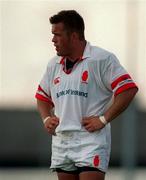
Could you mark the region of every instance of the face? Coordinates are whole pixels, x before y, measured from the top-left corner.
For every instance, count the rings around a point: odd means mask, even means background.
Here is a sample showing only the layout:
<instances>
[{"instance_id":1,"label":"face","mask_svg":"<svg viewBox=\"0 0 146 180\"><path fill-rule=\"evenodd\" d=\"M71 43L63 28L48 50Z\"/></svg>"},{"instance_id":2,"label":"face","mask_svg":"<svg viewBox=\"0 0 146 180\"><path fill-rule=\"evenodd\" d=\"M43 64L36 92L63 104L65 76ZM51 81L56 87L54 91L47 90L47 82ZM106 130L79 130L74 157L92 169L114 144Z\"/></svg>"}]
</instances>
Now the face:
<instances>
[{"instance_id":1,"label":"face","mask_svg":"<svg viewBox=\"0 0 146 180\"><path fill-rule=\"evenodd\" d=\"M58 24L53 24L52 27L52 32L53 36L52 41L53 42L57 52L58 57L59 56L69 56L71 52L72 46L71 35L69 35L65 29L64 24L62 23L56 23Z\"/></svg>"}]
</instances>

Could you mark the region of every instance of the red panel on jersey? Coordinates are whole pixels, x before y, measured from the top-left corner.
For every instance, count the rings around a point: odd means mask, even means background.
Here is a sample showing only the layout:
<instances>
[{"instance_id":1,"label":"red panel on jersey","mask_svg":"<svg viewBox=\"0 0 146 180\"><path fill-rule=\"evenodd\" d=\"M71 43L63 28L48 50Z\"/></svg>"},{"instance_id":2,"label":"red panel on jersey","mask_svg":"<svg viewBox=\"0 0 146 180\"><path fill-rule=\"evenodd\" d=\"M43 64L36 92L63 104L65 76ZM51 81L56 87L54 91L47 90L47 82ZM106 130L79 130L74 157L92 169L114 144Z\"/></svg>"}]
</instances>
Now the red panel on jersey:
<instances>
[{"instance_id":1,"label":"red panel on jersey","mask_svg":"<svg viewBox=\"0 0 146 180\"><path fill-rule=\"evenodd\" d=\"M116 79L111 85L112 89L114 89L118 84L119 83L127 79L131 79L130 75L128 74L124 74L126 75L123 75Z\"/></svg>"},{"instance_id":2,"label":"red panel on jersey","mask_svg":"<svg viewBox=\"0 0 146 180\"><path fill-rule=\"evenodd\" d=\"M36 93L35 97L40 100L47 102L53 106L54 106L53 102L52 101L51 96L50 98L46 92L45 94L45 92L41 87L39 84L38 89L38 93ZM39 91L43 92L44 95L46 95L44 96L42 94L39 94ZM48 96L46 97L45 96L46 96Z\"/></svg>"},{"instance_id":3,"label":"red panel on jersey","mask_svg":"<svg viewBox=\"0 0 146 180\"><path fill-rule=\"evenodd\" d=\"M137 88L136 84L132 82L133 83L129 83L122 86L117 89L114 95L116 96L117 95L121 93L126 90L130 89L131 88L135 88L136 87Z\"/></svg>"},{"instance_id":4,"label":"red panel on jersey","mask_svg":"<svg viewBox=\"0 0 146 180\"><path fill-rule=\"evenodd\" d=\"M40 85L38 87L38 91L42 91L47 97L49 97L47 93L42 89Z\"/></svg>"},{"instance_id":5,"label":"red panel on jersey","mask_svg":"<svg viewBox=\"0 0 146 180\"><path fill-rule=\"evenodd\" d=\"M99 156L97 155L96 155L93 160L93 163L95 167L99 167L98 166L100 162Z\"/></svg>"}]
</instances>

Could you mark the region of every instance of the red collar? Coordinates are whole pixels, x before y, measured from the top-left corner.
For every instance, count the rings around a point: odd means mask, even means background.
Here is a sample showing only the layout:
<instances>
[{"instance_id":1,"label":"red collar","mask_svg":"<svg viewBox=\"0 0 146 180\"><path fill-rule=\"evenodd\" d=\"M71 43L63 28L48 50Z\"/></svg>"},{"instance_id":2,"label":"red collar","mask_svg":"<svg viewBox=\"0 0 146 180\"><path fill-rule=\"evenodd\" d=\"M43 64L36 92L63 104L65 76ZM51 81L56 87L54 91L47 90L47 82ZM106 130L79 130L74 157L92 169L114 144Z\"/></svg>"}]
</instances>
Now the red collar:
<instances>
[{"instance_id":1,"label":"red collar","mask_svg":"<svg viewBox=\"0 0 146 180\"><path fill-rule=\"evenodd\" d=\"M65 59L67 58L63 57L62 57L60 61L60 64L65 65ZM82 58L84 57L79 57L77 60L77 62L79 62L85 59Z\"/></svg>"},{"instance_id":2,"label":"red collar","mask_svg":"<svg viewBox=\"0 0 146 180\"><path fill-rule=\"evenodd\" d=\"M67 74L70 74L72 70L73 69L75 68L73 67L72 69L66 70L65 66L65 62L66 58L64 57L62 57L60 61L60 63L63 67L63 71ZM75 66L79 63L79 62L84 60L83 57L79 57L81 58L78 58L78 60L75 64L74 66Z\"/></svg>"}]
</instances>

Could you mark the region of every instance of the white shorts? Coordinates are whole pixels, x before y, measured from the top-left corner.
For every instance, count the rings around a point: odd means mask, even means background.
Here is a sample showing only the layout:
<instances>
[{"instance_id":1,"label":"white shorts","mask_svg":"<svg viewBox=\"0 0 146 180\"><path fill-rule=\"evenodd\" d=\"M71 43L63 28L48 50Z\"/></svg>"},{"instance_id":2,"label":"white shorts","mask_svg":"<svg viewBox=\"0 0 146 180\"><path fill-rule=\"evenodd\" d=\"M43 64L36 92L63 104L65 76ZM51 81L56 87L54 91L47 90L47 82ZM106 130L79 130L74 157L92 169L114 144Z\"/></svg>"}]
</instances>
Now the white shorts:
<instances>
[{"instance_id":1,"label":"white shorts","mask_svg":"<svg viewBox=\"0 0 146 180\"><path fill-rule=\"evenodd\" d=\"M66 171L76 171L78 166L79 167L93 167L104 172L106 172L108 168L109 159L110 157L111 143L111 139L110 124L107 124L102 130L96 131L91 133L86 131L81 131L67 132L57 133L57 135L52 137L52 150L51 167L49 168L54 169L59 168Z\"/></svg>"}]
</instances>

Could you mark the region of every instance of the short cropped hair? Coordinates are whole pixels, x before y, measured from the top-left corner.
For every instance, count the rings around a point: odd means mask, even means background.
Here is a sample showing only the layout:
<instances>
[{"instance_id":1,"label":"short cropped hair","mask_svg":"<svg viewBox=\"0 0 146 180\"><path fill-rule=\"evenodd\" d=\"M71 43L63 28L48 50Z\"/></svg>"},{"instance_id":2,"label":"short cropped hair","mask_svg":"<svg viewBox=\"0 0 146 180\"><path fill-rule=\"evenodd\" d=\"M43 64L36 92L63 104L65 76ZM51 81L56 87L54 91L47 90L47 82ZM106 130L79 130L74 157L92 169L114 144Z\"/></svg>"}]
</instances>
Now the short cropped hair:
<instances>
[{"instance_id":1,"label":"short cropped hair","mask_svg":"<svg viewBox=\"0 0 146 180\"><path fill-rule=\"evenodd\" d=\"M79 34L79 36L80 40L84 40L85 39L84 34L85 27L83 18L81 17L79 13L78 13L74 10L65 10L61 11L57 14L56 14L53 16L49 18L51 24L55 24L60 23L60 22L64 24L66 30L70 33L75 32Z\"/></svg>"}]
</instances>

